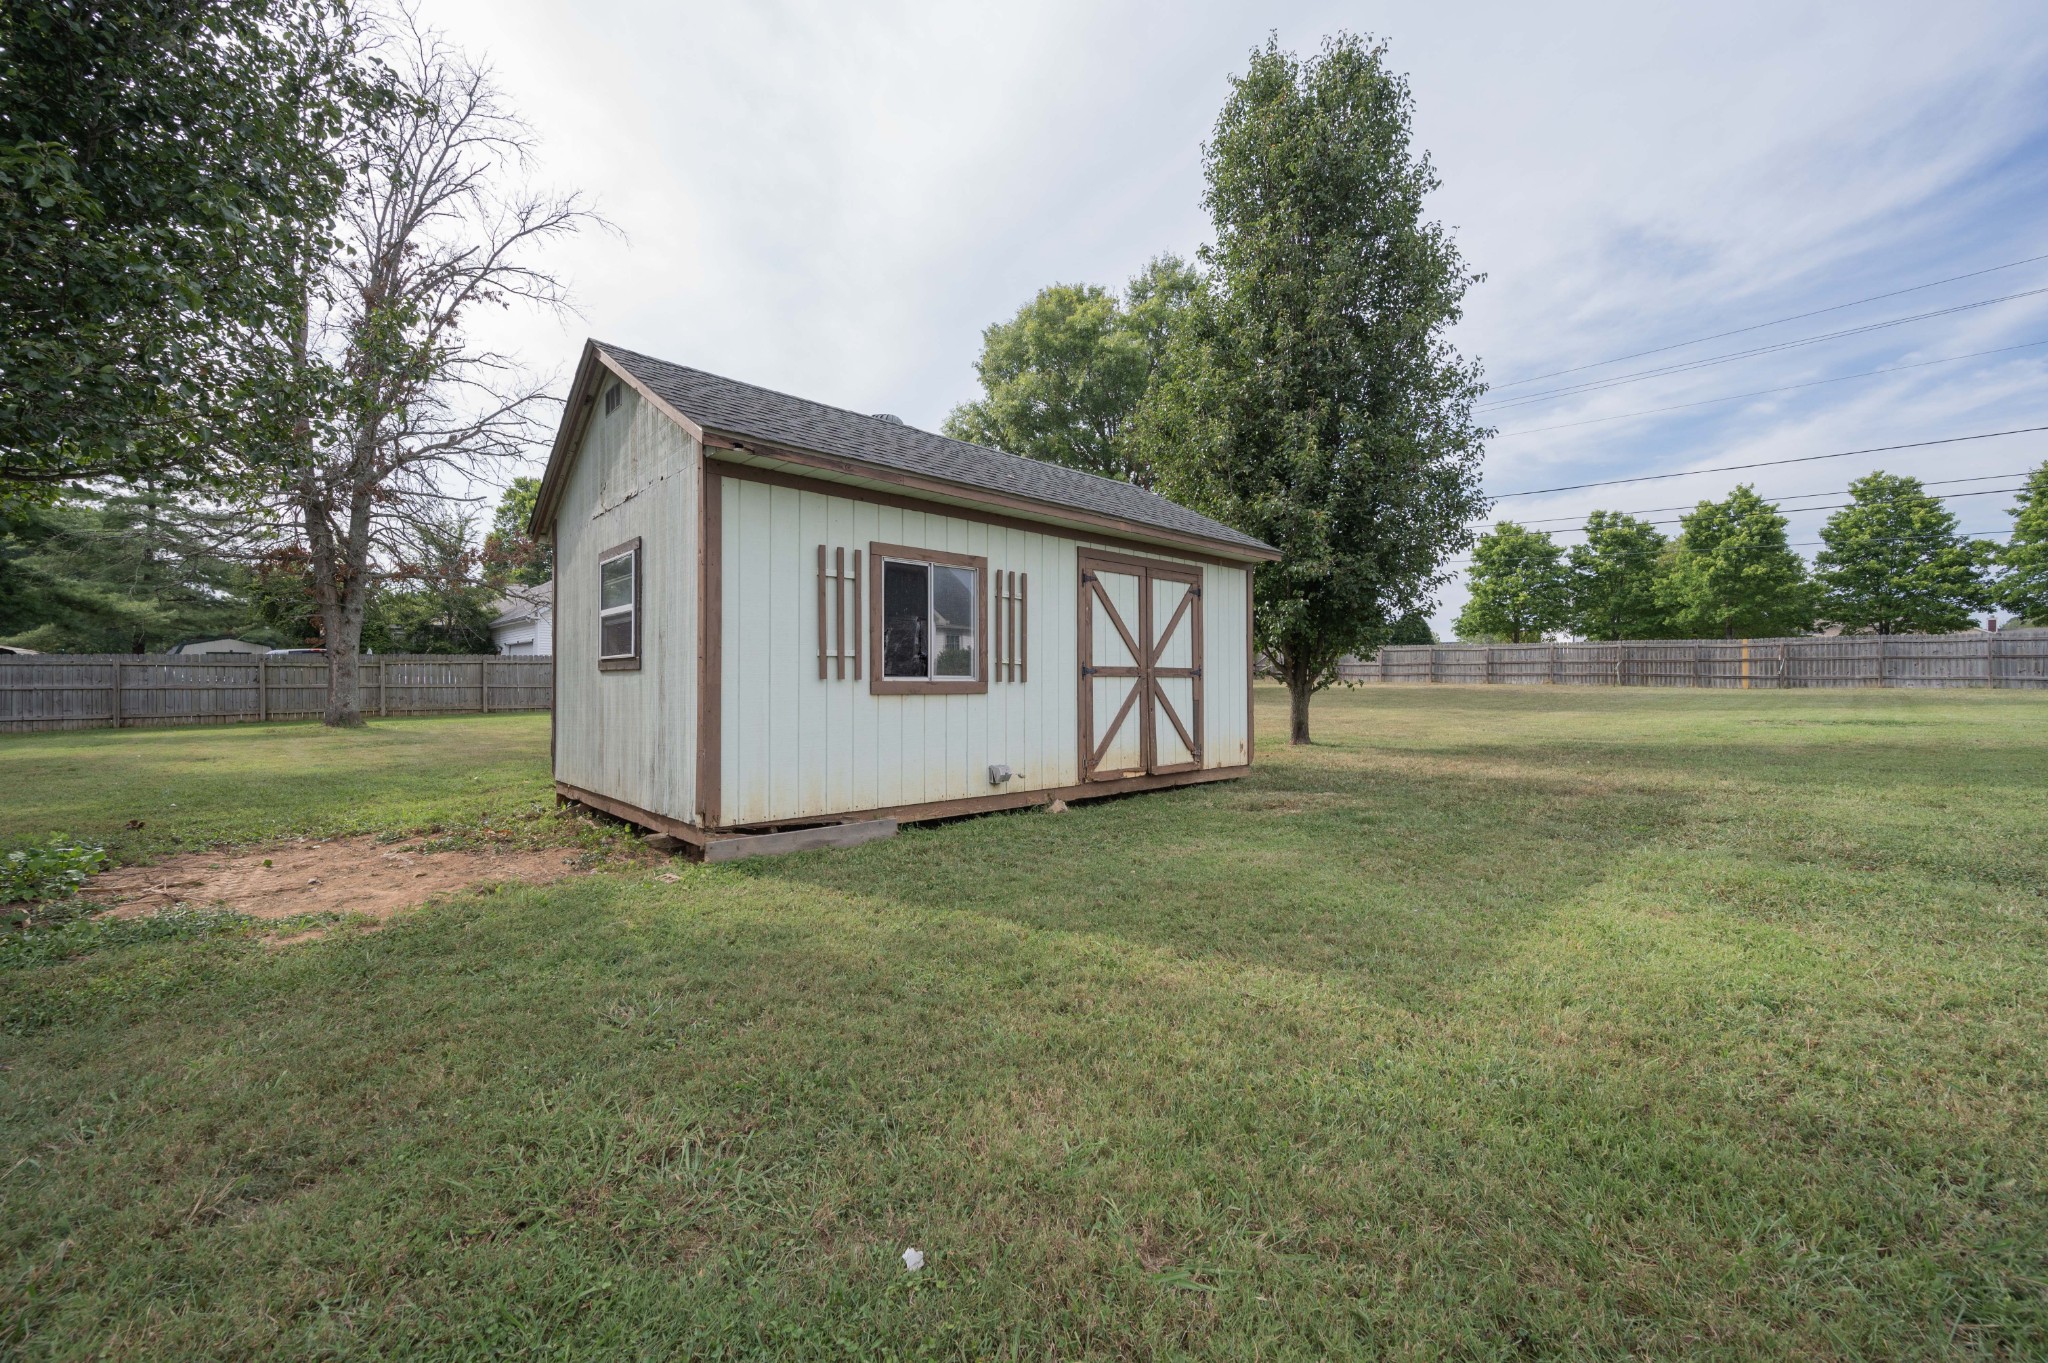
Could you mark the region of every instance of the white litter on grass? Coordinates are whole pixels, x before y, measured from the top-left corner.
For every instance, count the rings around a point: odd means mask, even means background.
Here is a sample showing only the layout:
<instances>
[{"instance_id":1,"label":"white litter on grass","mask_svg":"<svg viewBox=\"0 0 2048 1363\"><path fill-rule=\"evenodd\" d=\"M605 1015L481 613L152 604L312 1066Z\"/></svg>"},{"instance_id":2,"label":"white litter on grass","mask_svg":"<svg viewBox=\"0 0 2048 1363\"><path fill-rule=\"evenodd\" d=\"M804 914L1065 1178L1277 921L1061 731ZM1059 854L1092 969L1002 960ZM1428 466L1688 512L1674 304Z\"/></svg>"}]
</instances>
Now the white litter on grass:
<instances>
[{"instance_id":1,"label":"white litter on grass","mask_svg":"<svg viewBox=\"0 0 2048 1363\"><path fill-rule=\"evenodd\" d=\"M922 1251L914 1247L910 1247L903 1252L902 1256L906 1271L914 1273L922 1269L925 1263L925 1257Z\"/></svg>"}]
</instances>

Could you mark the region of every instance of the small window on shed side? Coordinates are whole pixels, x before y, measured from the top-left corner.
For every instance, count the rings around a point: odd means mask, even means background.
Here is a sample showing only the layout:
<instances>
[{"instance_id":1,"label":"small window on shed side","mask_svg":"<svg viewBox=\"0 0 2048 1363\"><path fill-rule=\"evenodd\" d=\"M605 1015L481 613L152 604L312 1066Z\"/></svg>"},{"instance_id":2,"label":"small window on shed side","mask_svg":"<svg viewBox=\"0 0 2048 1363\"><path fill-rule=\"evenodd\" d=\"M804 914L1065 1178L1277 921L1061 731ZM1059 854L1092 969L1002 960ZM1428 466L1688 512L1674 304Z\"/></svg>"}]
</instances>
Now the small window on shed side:
<instances>
[{"instance_id":1,"label":"small window on shed side","mask_svg":"<svg viewBox=\"0 0 2048 1363\"><path fill-rule=\"evenodd\" d=\"M606 552L599 560L599 607L598 611L599 663L601 670L633 670L638 668L640 655L641 542L636 539Z\"/></svg>"}]
</instances>

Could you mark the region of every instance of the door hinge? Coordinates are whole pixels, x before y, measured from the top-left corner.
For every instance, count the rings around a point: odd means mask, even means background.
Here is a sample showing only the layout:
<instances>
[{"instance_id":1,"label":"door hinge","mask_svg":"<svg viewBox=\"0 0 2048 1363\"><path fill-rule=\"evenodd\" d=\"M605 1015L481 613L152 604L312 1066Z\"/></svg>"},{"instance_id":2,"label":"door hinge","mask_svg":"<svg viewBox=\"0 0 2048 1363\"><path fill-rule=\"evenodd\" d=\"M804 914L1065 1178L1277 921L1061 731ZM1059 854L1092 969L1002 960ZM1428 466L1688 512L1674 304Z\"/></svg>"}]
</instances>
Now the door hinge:
<instances>
[{"instance_id":1,"label":"door hinge","mask_svg":"<svg viewBox=\"0 0 2048 1363\"><path fill-rule=\"evenodd\" d=\"M1092 676L1096 670L1091 666L1083 665L1080 670L1083 677Z\"/></svg>"}]
</instances>

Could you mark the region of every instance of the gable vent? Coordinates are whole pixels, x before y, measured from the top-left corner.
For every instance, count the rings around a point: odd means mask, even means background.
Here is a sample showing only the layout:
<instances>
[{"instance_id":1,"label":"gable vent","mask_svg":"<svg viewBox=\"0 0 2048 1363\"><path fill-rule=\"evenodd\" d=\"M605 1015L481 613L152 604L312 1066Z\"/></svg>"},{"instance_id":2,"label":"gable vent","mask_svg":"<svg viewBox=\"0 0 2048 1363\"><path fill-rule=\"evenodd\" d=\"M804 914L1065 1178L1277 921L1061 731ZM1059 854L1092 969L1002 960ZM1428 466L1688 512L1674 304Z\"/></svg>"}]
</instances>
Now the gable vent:
<instances>
[{"instance_id":1,"label":"gable vent","mask_svg":"<svg viewBox=\"0 0 2048 1363\"><path fill-rule=\"evenodd\" d=\"M606 392L604 400L604 409L607 416L617 410L622 401L622 385L614 382Z\"/></svg>"}]
</instances>

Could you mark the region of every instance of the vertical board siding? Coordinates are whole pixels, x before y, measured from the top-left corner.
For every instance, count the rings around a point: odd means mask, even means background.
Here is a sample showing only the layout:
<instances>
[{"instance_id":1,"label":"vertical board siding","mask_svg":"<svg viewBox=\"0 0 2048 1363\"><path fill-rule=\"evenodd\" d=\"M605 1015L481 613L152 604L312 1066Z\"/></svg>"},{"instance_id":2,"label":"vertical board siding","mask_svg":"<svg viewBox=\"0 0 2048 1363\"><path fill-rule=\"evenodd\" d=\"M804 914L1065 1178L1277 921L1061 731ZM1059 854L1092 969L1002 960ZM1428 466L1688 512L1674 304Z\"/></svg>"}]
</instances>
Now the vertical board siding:
<instances>
[{"instance_id":1,"label":"vertical board siding","mask_svg":"<svg viewBox=\"0 0 2048 1363\"><path fill-rule=\"evenodd\" d=\"M602 399L595 402L557 509L556 675L559 689L555 779L685 822L696 819L696 668L698 448L672 421L628 387L617 410L606 415ZM641 664L638 670L601 672L597 667L597 558L608 549L635 538L642 540Z\"/></svg>"},{"instance_id":2,"label":"vertical board siding","mask_svg":"<svg viewBox=\"0 0 2048 1363\"><path fill-rule=\"evenodd\" d=\"M1374 659L1345 662L1338 671L1347 682L1458 682L1480 684L1558 684L1753 689L1880 687L2048 689L2048 629L2014 629L1986 634L1803 637L1739 640L1638 641L1509 645L1470 644L1387 646Z\"/></svg>"},{"instance_id":3,"label":"vertical board siding","mask_svg":"<svg viewBox=\"0 0 2048 1363\"><path fill-rule=\"evenodd\" d=\"M115 727L139 727L294 720L320 717L325 711L328 664L324 658L306 656L198 658L181 655L0 655L0 732ZM419 715L546 710L552 694L550 658L466 655L365 655L359 662L360 707L365 715Z\"/></svg>"},{"instance_id":4,"label":"vertical board siding","mask_svg":"<svg viewBox=\"0 0 2048 1363\"><path fill-rule=\"evenodd\" d=\"M1077 632L1078 550L1090 541L734 478L724 481L722 500L723 575L721 823L734 827L1011 792L1050 789L1078 783ZM1029 574L1029 670L1022 682L992 681L986 694L873 696L868 687L880 660L867 658L860 680L817 679L817 546L863 552L863 591L882 566L866 553L877 542L984 557L990 572ZM1238 765L1244 762L1243 570L1212 567L1204 569L1208 766ZM1007 763L1015 775L1004 787L989 785L987 768ZM992 582L983 581L979 610L991 610Z\"/></svg>"}]
</instances>

